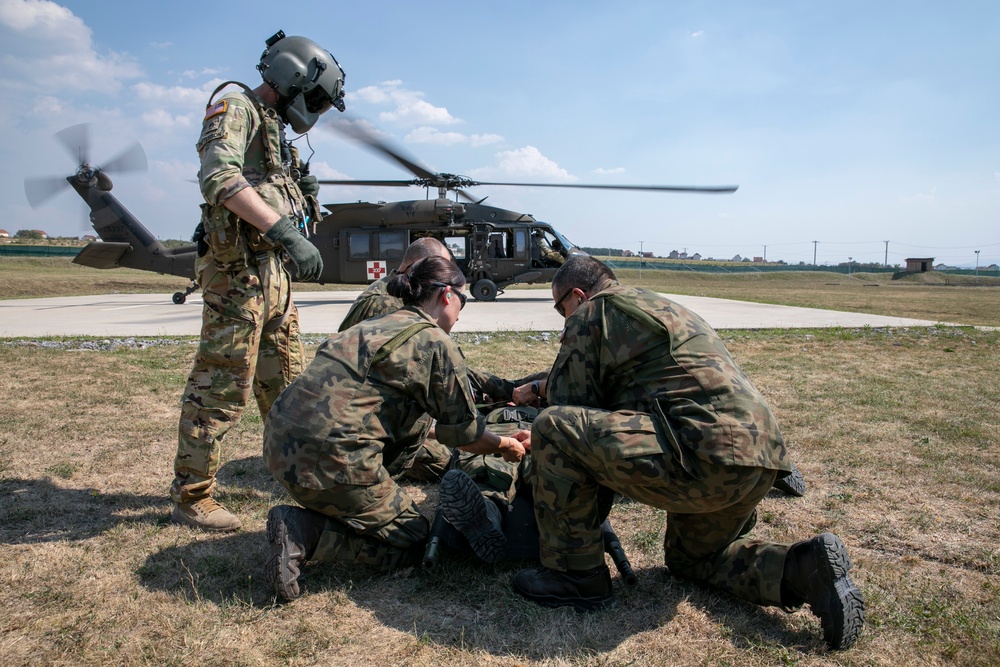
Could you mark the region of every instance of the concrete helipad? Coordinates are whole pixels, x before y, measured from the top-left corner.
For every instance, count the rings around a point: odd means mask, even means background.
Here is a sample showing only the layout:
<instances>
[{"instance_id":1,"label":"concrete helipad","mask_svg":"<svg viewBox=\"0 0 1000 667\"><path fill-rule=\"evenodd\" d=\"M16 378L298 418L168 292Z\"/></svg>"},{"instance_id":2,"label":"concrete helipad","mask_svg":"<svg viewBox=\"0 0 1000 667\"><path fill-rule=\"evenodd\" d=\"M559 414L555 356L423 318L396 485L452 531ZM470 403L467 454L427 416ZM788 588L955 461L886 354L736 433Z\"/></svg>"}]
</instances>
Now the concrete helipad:
<instances>
[{"instance_id":1,"label":"concrete helipad","mask_svg":"<svg viewBox=\"0 0 1000 667\"><path fill-rule=\"evenodd\" d=\"M170 294L156 295L109 295L0 301L0 337L71 336L148 336L199 335L202 303L200 295L192 294L184 305L173 305ZM938 323L924 320L745 302L731 300L666 294L670 298L700 314L716 329L931 326ZM489 303L470 300L454 330L460 332L512 330L559 331L564 320L554 311L549 290L511 290ZM324 291L320 292L296 292L293 297L299 308L303 333L334 333L359 291Z\"/></svg>"}]
</instances>

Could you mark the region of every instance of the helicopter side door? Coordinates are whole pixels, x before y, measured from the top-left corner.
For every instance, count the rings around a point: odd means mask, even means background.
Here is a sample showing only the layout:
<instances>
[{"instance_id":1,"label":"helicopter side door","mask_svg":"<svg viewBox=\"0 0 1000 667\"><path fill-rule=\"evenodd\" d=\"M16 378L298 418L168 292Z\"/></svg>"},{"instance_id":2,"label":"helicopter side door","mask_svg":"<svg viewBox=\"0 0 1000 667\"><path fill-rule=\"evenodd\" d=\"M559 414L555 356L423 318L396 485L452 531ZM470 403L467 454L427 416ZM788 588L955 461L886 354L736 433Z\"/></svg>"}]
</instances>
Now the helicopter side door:
<instances>
[{"instance_id":1,"label":"helicopter side door","mask_svg":"<svg viewBox=\"0 0 1000 667\"><path fill-rule=\"evenodd\" d=\"M341 282L353 284L369 283L384 277L388 272L398 267L409 242L407 230L355 229L342 230L340 247L341 259Z\"/></svg>"}]
</instances>

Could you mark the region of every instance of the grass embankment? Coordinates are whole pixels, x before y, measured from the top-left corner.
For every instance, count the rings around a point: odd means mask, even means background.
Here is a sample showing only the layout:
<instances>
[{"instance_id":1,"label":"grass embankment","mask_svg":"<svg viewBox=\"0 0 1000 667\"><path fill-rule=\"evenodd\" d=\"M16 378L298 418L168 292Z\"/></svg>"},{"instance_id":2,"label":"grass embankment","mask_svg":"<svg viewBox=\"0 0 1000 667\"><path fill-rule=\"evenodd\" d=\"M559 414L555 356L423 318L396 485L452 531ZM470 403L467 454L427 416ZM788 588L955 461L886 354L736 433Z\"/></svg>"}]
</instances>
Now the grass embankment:
<instances>
[{"instance_id":1,"label":"grass embankment","mask_svg":"<svg viewBox=\"0 0 1000 667\"><path fill-rule=\"evenodd\" d=\"M995 462L1000 437L1000 333L943 328L907 331L845 330L724 334L734 355L770 400L808 489L801 500L773 494L763 502L755 537L790 542L829 529L844 538L855 562L854 577L868 601L868 624L855 649L825 653L817 620L805 610L790 615L742 603L665 574L662 565L663 512L632 503L618 504L611 516L639 577L639 586L627 590L616 576L617 608L591 615L526 605L507 584L516 564L486 565L451 554L431 573L408 569L386 576L355 567L309 567L303 599L279 606L260 577L266 549L264 522L268 507L288 500L260 462L261 419L253 406L224 442L219 498L242 518L245 529L233 535L207 535L171 525L166 489L171 476L179 398L194 348L187 344L97 353L6 343L1 345L0 482L0 664L272 664L525 665L883 665L910 664L996 665L1000 660L1000 476ZM512 377L550 363L557 347L554 337L496 333L459 339L471 364ZM425 512L434 510L435 487L409 487Z\"/></svg>"}]
</instances>

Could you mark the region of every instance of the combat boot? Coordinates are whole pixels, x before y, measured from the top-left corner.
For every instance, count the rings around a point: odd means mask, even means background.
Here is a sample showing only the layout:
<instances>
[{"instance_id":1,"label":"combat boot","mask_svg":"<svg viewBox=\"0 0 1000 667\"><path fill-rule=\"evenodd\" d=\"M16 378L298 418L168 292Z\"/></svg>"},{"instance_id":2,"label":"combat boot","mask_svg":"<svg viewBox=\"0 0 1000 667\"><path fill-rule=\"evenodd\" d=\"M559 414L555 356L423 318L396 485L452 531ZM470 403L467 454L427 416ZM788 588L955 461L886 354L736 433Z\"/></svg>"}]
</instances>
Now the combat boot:
<instances>
[{"instance_id":1,"label":"combat boot","mask_svg":"<svg viewBox=\"0 0 1000 667\"><path fill-rule=\"evenodd\" d=\"M605 564L592 569L563 572L544 567L519 570L512 579L512 586L517 593L537 604L548 607L572 606L578 611L594 611L612 605L615 600L609 569Z\"/></svg>"},{"instance_id":2,"label":"combat boot","mask_svg":"<svg viewBox=\"0 0 1000 667\"><path fill-rule=\"evenodd\" d=\"M186 525L208 531L217 532L226 532L238 530L241 525L239 519L227 510L210 496L206 496L199 499L186 502L175 502L171 520L175 524Z\"/></svg>"},{"instance_id":3,"label":"combat boot","mask_svg":"<svg viewBox=\"0 0 1000 667\"><path fill-rule=\"evenodd\" d=\"M801 497L805 495L806 485L803 475L793 463L792 470L790 474L784 477L775 479L772 487L788 495L796 497Z\"/></svg>"},{"instance_id":4,"label":"combat boot","mask_svg":"<svg viewBox=\"0 0 1000 667\"><path fill-rule=\"evenodd\" d=\"M848 574L851 565L845 545L837 536L830 533L824 533L809 540L793 544L786 557L781 586L782 605L788 610L809 603L812 613L820 619L825 641L832 649L844 649L853 645L861 632L865 616L865 609L863 596Z\"/></svg>"},{"instance_id":5,"label":"combat boot","mask_svg":"<svg viewBox=\"0 0 1000 667\"><path fill-rule=\"evenodd\" d=\"M265 568L265 578L282 600L290 601L300 597L301 591L298 582L302 567L314 554L326 522L326 517L317 512L287 505L272 507L268 514L266 527L267 537L270 544L270 556Z\"/></svg>"},{"instance_id":6,"label":"combat boot","mask_svg":"<svg viewBox=\"0 0 1000 667\"><path fill-rule=\"evenodd\" d=\"M477 556L488 563L495 563L503 556L507 548L507 540L502 530L503 513L497 504L483 496L479 488L468 474L458 469L454 469L447 472L442 479L440 486L440 510L448 522L463 535Z\"/></svg>"}]
</instances>

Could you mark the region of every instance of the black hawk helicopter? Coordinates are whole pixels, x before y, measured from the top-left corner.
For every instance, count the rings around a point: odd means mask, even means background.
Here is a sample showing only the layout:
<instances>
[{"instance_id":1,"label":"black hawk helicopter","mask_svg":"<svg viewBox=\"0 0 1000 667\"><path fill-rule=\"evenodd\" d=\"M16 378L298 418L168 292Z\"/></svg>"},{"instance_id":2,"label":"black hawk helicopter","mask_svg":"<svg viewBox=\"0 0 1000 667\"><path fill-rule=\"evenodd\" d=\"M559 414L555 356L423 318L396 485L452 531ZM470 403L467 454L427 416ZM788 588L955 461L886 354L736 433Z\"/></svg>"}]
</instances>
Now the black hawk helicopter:
<instances>
[{"instance_id":1,"label":"black hawk helicopter","mask_svg":"<svg viewBox=\"0 0 1000 667\"><path fill-rule=\"evenodd\" d=\"M424 200L370 203L361 202L324 205L325 217L306 226L305 232L323 255L324 268L316 283L365 284L378 279L397 266L407 246L417 238L432 236L446 245L464 274L474 299L491 302L512 283L548 283L568 255L583 252L551 225L526 214L485 205L465 191L478 186L538 187L722 194L735 192L738 186L664 186L483 182L452 174L433 172L353 123L334 126L370 149L398 163L416 177L410 180L320 180L319 184L392 187L420 186L428 192ZM29 203L35 208L69 184L91 209L90 220L101 241L87 244L73 262L100 269L126 267L189 278L192 282L186 291L173 294L173 301L179 305L198 287L194 273L196 245L166 248L111 194L112 183L107 173L144 169L147 161L138 143L101 167L88 163L88 126L78 124L55 135L81 164L72 176L25 180L25 188ZM430 199L430 189L437 189L437 197ZM448 199L448 192L455 192L455 199Z\"/></svg>"}]
</instances>

